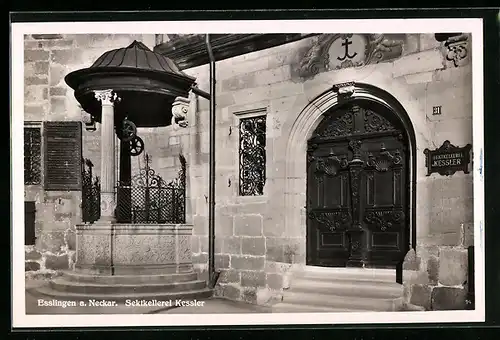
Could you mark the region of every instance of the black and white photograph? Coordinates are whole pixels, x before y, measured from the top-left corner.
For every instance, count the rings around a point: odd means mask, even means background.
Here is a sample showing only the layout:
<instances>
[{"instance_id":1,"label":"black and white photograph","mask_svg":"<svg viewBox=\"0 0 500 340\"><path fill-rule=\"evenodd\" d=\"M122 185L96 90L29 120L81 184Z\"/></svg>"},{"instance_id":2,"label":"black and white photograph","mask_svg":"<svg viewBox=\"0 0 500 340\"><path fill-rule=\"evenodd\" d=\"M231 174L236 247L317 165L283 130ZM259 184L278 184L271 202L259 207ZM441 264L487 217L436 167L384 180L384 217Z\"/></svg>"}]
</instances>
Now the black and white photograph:
<instances>
[{"instance_id":1,"label":"black and white photograph","mask_svg":"<svg viewBox=\"0 0 500 340\"><path fill-rule=\"evenodd\" d=\"M219 325L484 321L482 40L482 19L381 19L373 20L337 20L180 22L12 23L12 176L14 185L13 258L13 322L28 327L139 325Z\"/></svg>"}]
</instances>

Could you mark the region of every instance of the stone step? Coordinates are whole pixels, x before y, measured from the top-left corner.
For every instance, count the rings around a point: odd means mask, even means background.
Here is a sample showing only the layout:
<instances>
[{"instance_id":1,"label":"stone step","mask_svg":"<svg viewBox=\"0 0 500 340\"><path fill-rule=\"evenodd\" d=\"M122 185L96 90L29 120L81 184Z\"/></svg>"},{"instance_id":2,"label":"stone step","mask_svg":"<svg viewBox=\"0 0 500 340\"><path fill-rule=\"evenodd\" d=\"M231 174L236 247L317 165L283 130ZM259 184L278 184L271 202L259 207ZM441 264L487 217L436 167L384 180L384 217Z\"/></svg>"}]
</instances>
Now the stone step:
<instances>
[{"instance_id":1,"label":"stone step","mask_svg":"<svg viewBox=\"0 0 500 340\"><path fill-rule=\"evenodd\" d=\"M310 278L320 280L329 280L327 281L335 280L364 282L381 282L396 283L396 271L391 269L352 268L336 268L328 267L306 266L301 270L293 272L292 277Z\"/></svg>"},{"instance_id":2,"label":"stone step","mask_svg":"<svg viewBox=\"0 0 500 340\"><path fill-rule=\"evenodd\" d=\"M212 296L213 291L207 288L193 290L180 292L169 292L141 293L126 294L116 293L111 294L95 293L90 294L86 293L78 293L57 291L48 286L41 286L30 290L33 295L41 295L59 300L76 301L83 301L88 302L89 299L112 301L115 301L119 303L123 303L127 300L144 300L149 301L153 300L162 301L172 301L180 299L185 300L203 300Z\"/></svg>"},{"instance_id":3,"label":"stone step","mask_svg":"<svg viewBox=\"0 0 500 340\"><path fill-rule=\"evenodd\" d=\"M295 278L291 283L289 291L298 292L313 292L328 295L339 295L348 297L352 296L356 297L391 298L397 298L403 295L403 286L399 284L390 282L376 282L362 281L340 280L314 280L302 278Z\"/></svg>"},{"instance_id":4,"label":"stone step","mask_svg":"<svg viewBox=\"0 0 500 340\"><path fill-rule=\"evenodd\" d=\"M346 296L330 294L322 294L315 292L297 292L290 290L285 293L283 300L284 303L299 305L304 305L331 308L352 309L359 310L382 311L393 311L399 303L400 298L395 299L393 298L372 298L366 297Z\"/></svg>"},{"instance_id":5,"label":"stone step","mask_svg":"<svg viewBox=\"0 0 500 340\"><path fill-rule=\"evenodd\" d=\"M306 305L299 305L281 302L272 306L272 311L280 313L340 313L363 312L370 312L370 310L353 309L341 308L334 308Z\"/></svg>"},{"instance_id":6,"label":"stone step","mask_svg":"<svg viewBox=\"0 0 500 340\"><path fill-rule=\"evenodd\" d=\"M58 277L49 282L50 287L54 290L63 292L89 294L135 294L145 294L159 292L178 292L198 290L206 287L206 282L199 280L180 282L165 283L155 282L137 284L123 283L118 283L110 284L100 283L82 282L70 281L63 277Z\"/></svg>"},{"instance_id":7,"label":"stone step","mask_svg":"<svg viewBox=\"0 0 500 340\"><path fill-rule=\"evenodd\" d=\"M196 281L198 277L196 272L172 274L162 274L140 275L114 275L92 274L73 271L65 271L61 274L67 281L80 282L84 282L100 284L137 284L139 285L147 283L161 283L166 284L171 283Z\"/></svg>"}]
</instances>

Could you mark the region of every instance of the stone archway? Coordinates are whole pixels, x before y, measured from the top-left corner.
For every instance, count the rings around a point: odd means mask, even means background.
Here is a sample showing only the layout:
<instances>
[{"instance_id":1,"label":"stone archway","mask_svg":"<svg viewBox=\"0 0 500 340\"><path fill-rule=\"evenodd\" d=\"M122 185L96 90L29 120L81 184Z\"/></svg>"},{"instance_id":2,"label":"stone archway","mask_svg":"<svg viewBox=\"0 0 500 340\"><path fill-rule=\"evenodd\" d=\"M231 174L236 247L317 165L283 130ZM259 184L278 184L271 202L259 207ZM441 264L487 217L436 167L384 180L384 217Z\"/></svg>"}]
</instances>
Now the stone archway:
<instances>
[{"instance_id":1,"label":"stone archway","mask_svg":"<svg viewBox=\"0 0 500 340\"><path fill-rule=\"evenodd\" d=\"M417 164L416 160L417 144L414 127L408 113L399 101L392 95L386 91L372 85L361 83L351 83L347 88L334 87L324 92L309 102L296 119L291 127L286 150L285 185L284 204L285 212L285 225L298 225L303 229L304 243L305 246L306 215L307 161L306 163L307 142L324 117L323 114L341 104L346 100L354 100L358 99L373 102L383 106L392 112L400 122L405 131L409 146L410 155L408 164L410 171L409 180L410 184L410 248L416 248L416 192ZM297 264L306 264L305 253L297 259Z\"/></svg>"}]
</instances>

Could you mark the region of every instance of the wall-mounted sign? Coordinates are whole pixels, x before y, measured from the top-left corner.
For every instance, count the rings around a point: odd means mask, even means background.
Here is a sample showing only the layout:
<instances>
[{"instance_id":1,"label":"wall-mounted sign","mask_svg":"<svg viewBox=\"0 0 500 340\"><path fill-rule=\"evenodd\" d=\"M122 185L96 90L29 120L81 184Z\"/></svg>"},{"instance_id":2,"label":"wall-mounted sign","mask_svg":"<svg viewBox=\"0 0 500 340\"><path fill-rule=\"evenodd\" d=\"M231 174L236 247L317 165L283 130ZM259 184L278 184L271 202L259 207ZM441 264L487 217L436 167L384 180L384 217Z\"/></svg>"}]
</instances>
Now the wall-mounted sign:
<instances>
[{"instance_id":1,"label":"wall-mounted sign","mask_svg":"<svg viewBox=\"0 0 500 340\"><path fill-rule=\"evenodd\" d=\"M457 171L462 171L467 174L469 172L468 168L470 161L470 151L472 147L469 143L463 147L457 147L453 145L447 140L437 149L433 150L425 149L424 152L426 159L425 165L426 165L428 171L427 176L429 176L433 173L438 173L444 176L451 176Z\"/></svg>"},{"instance_id":2,"label":"wall-mounted sign","mask_svg":"<svg viewBox=\"0 0 500 340\"><path fill-rule=\"evenodd\" d=\"M435 115L441 115L441 106L433 106L433 109L432 114Z\"/></svg>"}]
</instances>

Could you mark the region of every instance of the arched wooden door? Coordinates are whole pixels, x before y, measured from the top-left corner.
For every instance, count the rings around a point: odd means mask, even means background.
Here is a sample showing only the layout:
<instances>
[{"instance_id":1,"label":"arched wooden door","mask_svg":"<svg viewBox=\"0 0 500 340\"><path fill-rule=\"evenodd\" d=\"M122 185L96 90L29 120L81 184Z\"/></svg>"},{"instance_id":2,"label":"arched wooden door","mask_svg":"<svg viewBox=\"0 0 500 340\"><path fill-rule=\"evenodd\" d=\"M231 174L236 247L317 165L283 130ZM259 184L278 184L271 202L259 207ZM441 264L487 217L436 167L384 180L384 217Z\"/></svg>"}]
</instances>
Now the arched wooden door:
<instances>
[{"instance_id":1,"label":"arched wooden door","mask_svg":"<svg viewBox=\"0 0 500 340\"><path fill-rule=\"evenodd\" d=\"M393 268L402 262L409 248L410 226L409 204L410 198L410 185L409 176L410 152L406 134L396 116L384 106L368 101L358 100L342 105L327 113L308 142L307 165L307 264L312 265L338 267L353 266L362 267Z\"/></svg>"}]
</instances>

